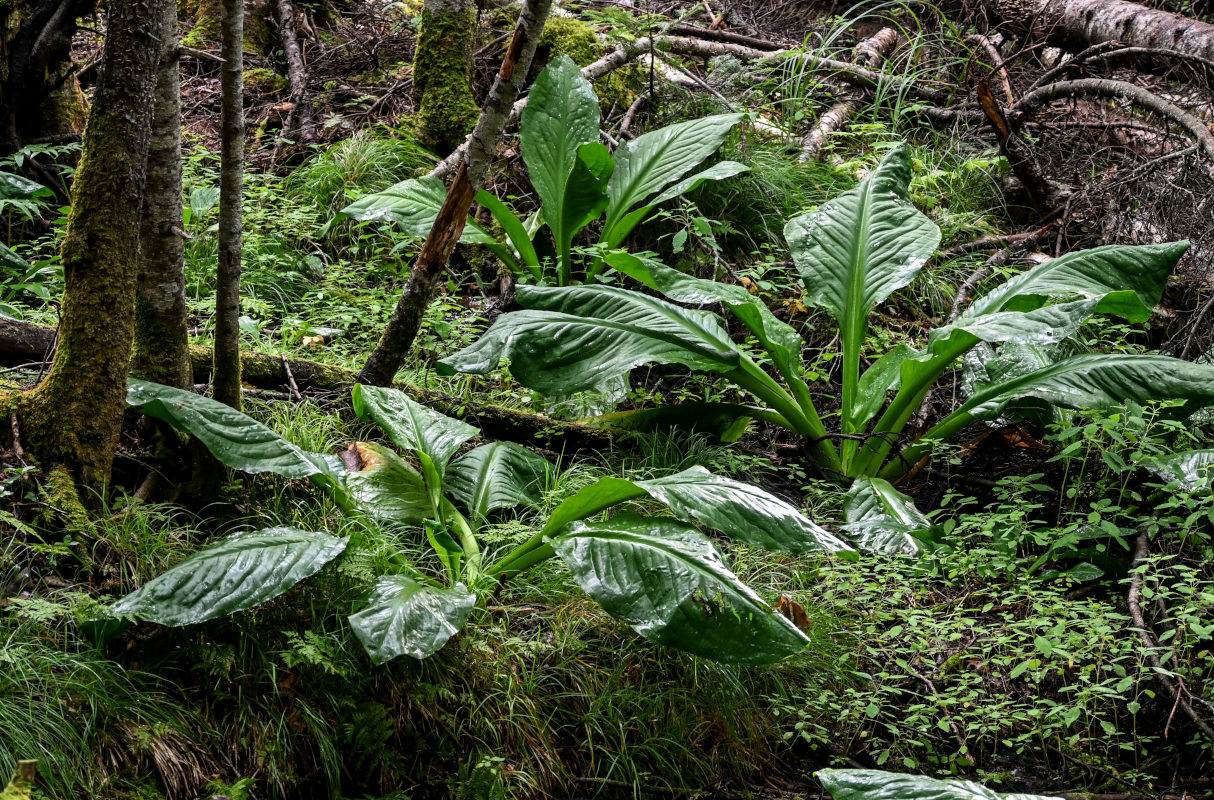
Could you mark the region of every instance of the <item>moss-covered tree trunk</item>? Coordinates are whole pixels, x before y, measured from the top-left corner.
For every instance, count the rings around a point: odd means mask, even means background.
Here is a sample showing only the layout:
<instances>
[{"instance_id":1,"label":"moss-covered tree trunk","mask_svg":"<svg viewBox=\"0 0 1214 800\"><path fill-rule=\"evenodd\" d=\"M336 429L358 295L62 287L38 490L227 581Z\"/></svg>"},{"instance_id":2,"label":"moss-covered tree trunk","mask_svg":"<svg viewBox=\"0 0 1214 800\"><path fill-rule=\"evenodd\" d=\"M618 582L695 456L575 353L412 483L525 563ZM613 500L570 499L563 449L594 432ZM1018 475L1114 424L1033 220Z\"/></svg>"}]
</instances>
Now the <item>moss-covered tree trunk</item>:
<instances>
[{"instance_id":1,"label":"moss-covered tree trunk","mask_svg":"<svg viewBox=\"0 0 1214 800\"><path fill-rule=\"evenodd\" d=\"M132 346L141 211L150 135L152 102L161 47L160 36L161 4L169 0L111 0L100 77L85 133L82 157L75 178L72 206L61 251L65 286L60 315L59 343L51 369L42 383L19 399L18 411L25 448L36 456L44 469L56 464L65 464L84 485L99 488L108 483L125 405L126 381Z\"/></svg>"},{"instance_id":2,"label":"moss-covered tree trunk","mask_svg":"<svg viewBox=\"0 0 1214 800\"><path fill-rule=\"evenodd\" d=\"M237 409L241 408L239 333L242 221L242 183L244 163L243 58L243 35L244 13L242 0L223 0L221 56L224 60L221 74L222 130L215 332L213 394L215 399Z\"/></svg>"},{"instance_id":3,"label":"moss-covered tree trunk","mask_svg":"<svg viewBox=\"0 0 1214 800\"><path fill-rule=\"evenodd\" d=\"M161 50L157 78L141 229L140 258L137 286L133 373L140 378L182 388L189 388L192 383L187 328L187 310L185 296L181 158L181 113L176 3L163 3L164 17L160 24Z\"/></svg>"},{"instance_id":4,"label":"moss-covered tree trunk","mask_svg":"<svg viewBox=\"0 0 1214 800\"><path fill-rule=\"evenodd\" d=\"M473 0L425 0L419 32L413 70L413 82L418 111L419 140L439 155L445 156L461 145L476 122L478 111L472 92L472 50L477 11Z\"/></svg>"},{"instance_id":5,"label":"moss-covered tree trunk","mask_svg":"<svg viewBox=\"0 0 1214 800\"><path fill-rule=\"evenodd\" d=\"M96 0L0 0L0 155L14 152L30 141L57 134L78 133L83 129L86 104L75 77L68 75L71 43L78 17L91 13Z\"/></svg>"}]
</instances>

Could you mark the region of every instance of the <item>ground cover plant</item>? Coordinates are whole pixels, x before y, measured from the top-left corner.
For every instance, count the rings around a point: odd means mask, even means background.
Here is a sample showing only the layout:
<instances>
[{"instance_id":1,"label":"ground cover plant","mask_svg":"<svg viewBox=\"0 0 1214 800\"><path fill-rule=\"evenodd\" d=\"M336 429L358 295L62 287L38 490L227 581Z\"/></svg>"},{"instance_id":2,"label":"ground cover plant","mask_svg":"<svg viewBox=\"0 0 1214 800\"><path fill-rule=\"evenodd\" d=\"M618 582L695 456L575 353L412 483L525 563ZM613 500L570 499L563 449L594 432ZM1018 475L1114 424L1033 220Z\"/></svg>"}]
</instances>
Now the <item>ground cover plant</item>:
<instances>
[{"instance_id":1,"label":"ground cover plant","mask_svg":"<svg viewBox=\"0 0 1214 800\"><path fill-rule=\"evenodd\" d=\"M96 10L17 1L0 8L0 576L0 789L0 798L468 800L661 797L874 800L1205 797L1214 765L1214 502L1209 274L1214 188L1202 11L1185 21L1142 5L992 0L944 7L760 2L586 5L539 0L473 9L469 0L246 4L243 38L228 4L109 1ZM216 392L214 341L217 311L239 327L243 390ZM365 370L401 313L419 327L399 369ZM215 268L234 216L241 225L241 288ZM242 48L245 124L233 119ZM218 193L243 169L242 197Z\"/></svg>"}]
</instances>

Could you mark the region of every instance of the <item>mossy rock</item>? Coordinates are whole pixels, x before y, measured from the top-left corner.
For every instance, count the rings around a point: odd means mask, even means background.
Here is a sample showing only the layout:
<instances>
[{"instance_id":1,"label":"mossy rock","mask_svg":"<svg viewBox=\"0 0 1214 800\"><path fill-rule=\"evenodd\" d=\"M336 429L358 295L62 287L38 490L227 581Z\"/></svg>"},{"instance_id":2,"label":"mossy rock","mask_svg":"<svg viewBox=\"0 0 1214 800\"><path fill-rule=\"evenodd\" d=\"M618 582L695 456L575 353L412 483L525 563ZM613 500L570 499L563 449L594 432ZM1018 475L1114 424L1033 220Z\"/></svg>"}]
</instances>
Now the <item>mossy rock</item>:
<instances>
[{"instance_id":1,"label":"mossy rock","mask_svg":"<svg viewBox=\"0 0 1214 800\"><path fill-rule=\"evenodd\" d=\"M536 65L545 65L561 55L567 55L580 67L584 67L602 57L610 48L600 42L594 28L587 23L571 17L552 17L546 22L537 51ZM601 110L606 114L613 106L626 108L645 87L643 73L636 64L631 64L614 71L595 82L595 90L599 97ZM534 68L533 72L538 75L539 69Z\"/></svg>"},{"instance_id":2,"label":"mossy rock","mask_svg":"<svg viewBox=\"0 0 1214 800\"><path fill-rule=\"evenodd\" d=\"M30 800L34 780L36 773L36 761L19 761L16 773L6 787L0 791L0 800Z\"/></svg>"},{"instance_id":3,"label":"mossy rock","mask_svg":"<svg viewBox=\"0 0 1214 800\"><path fill-rule=\"evenodd\" d=\"M287 78L278 74L272 69L261 67L245 69L243 79L246 90L256 93L267 94L277 94L289 90L289 82Z\"/></svg>"},{"instance_id":4,"label":"mossy rock","mask_svg":"<svg viewBox=\"0 0 1214 800\"><path fill-rule=\"evenodd\" d=\"M221 6L219 0L178 0L178 10L181 17L194 19L194 24L181 40L181 45L196 48L209 44L218 44L221 40ZM269 54L274 49L277 39L267 20L269 9L256 4L247 10L244 19L243 50L248 53Z\"/></svg>"},{"instance_id":5,"label":"mossy rock","mask_svg":"<svg viewBox=\"0 0 1214 800\"><path fill-rule=\"evenodd\" d=\"M180 41L181 45L187 47L200 48L208 44L214 44L220 41L221 28L219 17L198 16L193 26Z\"/></svg>"}]
</instances>

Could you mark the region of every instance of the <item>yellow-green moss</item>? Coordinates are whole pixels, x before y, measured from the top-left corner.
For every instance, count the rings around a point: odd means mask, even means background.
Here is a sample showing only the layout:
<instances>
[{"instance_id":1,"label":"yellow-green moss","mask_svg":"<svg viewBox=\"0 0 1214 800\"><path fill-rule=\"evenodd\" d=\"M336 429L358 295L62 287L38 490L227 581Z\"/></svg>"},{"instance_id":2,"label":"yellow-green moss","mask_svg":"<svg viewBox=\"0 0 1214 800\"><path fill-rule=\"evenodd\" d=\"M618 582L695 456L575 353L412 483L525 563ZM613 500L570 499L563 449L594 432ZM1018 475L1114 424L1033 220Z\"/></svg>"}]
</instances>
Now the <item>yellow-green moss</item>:
<instances>
[{"instance_id":1,"label":"yellow-green moss","mask_svg":"<svg viewBox=\"0 0 1214 800\"><path fill-rule=\"evenodd\" d=\"M585 67L604 55L608 48L600 42L593 28L588 24L571 17L552 17L546 23L539 42L537 62L545 64L562 55L567 55L580 67ZM613 71L595 82L595 90L600 99L600 106L605 114L613 107L626 108L644 87L643 73L634 63Z\"/></svg>"},{"instance_id":2,"label":"yellow-green moss","mask_svg":"<svg viewBox=\"0 0 1214 800\"><path fill-rule=\"evenodd\" d=\"M463 11L423 12L414 64L414 84L418 102L419 134L422 145L440 154L449 153L461 144L474 125L479 112L471 90L471 48L476 19L475 8Z\"/></svg>"},{"instance_id":3,"label":"yellow-green moss","mask_svg":"<svg viewBox=\"0 0 1214 800\"><path fill-rule=\"evenodd\" d=\"M199 16L196 20L194 25L181 40L181 46L199 48L211 43L217 43L220 39L221 27L219 17Z\"/></svg>"},{"instance_id":4,"label":"yellow-green moss","mask_svg":"<svg viewBox=\"0 0 1214 800\"><path fill-rule=\"evenodd\" d=\"M247 90L258 93L273 94L284 92L289 88L289 82L287 78L278 74L272 69L261 67L245 69L243 76L244 85Z\"/></svg>"},{"instance_id":5,"label":"yellow-green moss","mask_svg":"<svg viewBox=\"0 0 1214 800\"><path fill-rule=\"evenodd\" d=\"M30 800L36 770L36 761L18 761L16 774L4 789L0 791L0 800Z\"/></svg>"},{"instance_id":6,"label":"yellow-green moss","mask_svg":"<svg viewBox=\"0 0 1214 800\"><path fill-rule=\"evenodd\" d=\"M40 498L47 508L46 516L48 524L57 522L69 531L82 531L91 529L92 525L87 511L80 498L75 480L66 466L58 465L45 474L39 490Z\"/></svg>"}]
</instances>

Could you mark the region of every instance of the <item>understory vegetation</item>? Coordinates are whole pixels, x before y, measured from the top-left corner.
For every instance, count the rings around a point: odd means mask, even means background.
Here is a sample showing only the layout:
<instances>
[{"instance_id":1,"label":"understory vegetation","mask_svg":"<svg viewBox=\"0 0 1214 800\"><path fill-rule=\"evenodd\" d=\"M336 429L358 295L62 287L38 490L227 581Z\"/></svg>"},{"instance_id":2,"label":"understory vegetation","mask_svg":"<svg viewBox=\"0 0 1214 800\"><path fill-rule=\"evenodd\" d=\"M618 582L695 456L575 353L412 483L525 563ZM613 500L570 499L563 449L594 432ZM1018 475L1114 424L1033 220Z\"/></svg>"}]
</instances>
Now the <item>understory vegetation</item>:
<instances>
[{"instance_id":1,"label":"understory vegetation","mask_svg":"<svg viewBox=\"0 0 1214 800\"><path fill-rule=\"evenodd\" d=\"M1020 130L1055 192L1037 209L1020 158L960 89L952 108L971 115L941 122L926 94L1001 79L1023 97L1061 56L992 62L972 21L926 5L742 4L724 15L754 43L767 36L799 49L776 67L729 53L666 51L591 83L578 70L605 52L691 26L720 34L714 3L567 4L532 67L530 105L506 138L394 388L352 382L378 340L447 192L406 91L422 3L306 5L317 31L310 92L320 136L306 143L276 137L279 95L250 102L250 165L244 177L241 347L285 372L269 381L247 368L243 414L208 398L209 368L196 361L194 392L134 380L111 486L79 502L22 451L16 415L0 461L0 782L36 759L36 781L0 798L182 799L820 798L863 800L1016 794L1178 799L1214 793L1214 341L1209 322L1210 230L1211 161L1178 132L1131 104L1057 105ZM56 143L0 159L0 324L56 325L64 279L58 254L77 145ZM183 143L185 282L192 345L213 345L220 165L214 120L187 112ZM898 42L870 65L887 79L865 89L813 71L816 59L846 58L885 28ZM482 10L473 37L481 104L518 12ZM0 348L4 390L34 386L47 364ZM184 65L185 96L210 103L210 61ZM1140 140L1093 140L1066 115L1130 132L1159 123ZM828 110L855 98L845 125L806 144ZM212 488L187 480L199 462L222 476ZM54 187L24 177L21 159L36 159ZM338 369L339 381L303 378L314 362ZM1160 181L1190 199L1156 198Z\"/></svg>"}]
</instances>

